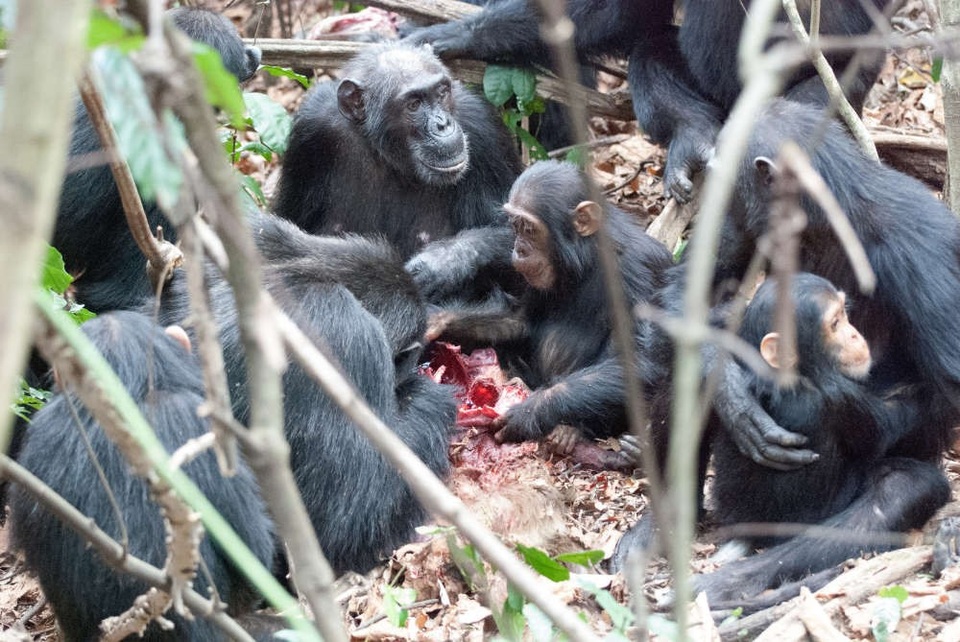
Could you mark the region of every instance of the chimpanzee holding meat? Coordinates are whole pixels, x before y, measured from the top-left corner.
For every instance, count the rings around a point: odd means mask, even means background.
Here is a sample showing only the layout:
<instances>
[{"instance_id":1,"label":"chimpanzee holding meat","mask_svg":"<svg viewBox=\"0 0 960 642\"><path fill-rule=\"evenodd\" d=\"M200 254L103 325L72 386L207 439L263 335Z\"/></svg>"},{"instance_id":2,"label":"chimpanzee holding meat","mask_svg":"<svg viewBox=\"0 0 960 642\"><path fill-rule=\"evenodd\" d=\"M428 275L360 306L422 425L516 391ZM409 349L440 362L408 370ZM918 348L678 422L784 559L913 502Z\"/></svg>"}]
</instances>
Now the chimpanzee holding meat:
<instances>
[{"instance_id":1,"label":"chimpanzee holding meat","mask_svg":"<svg viewBox=\"0 0 960 642\"><path fill-rule=\"evenodd\" d=\"M890 547L869 539L871 533L903 532L920 527L951 497L948 481L935 463L887 454L900 438L916 427L924 394L915 390L880 397L863 384L872 363L866 340L847 318L845 294L836 290L828 280L803 272L791 278L790 293L796 317L796 353L790 353L773 327L779 284L772 278L762 285L747 308L739 334L774 370L792 362L799 379L787 388L758 375L749 375L749 389L772 419L784 428L806 436L810 447L820 455L818 461L791 471L780 471L754 462L740 452L725 430L718 426L707 428L714 439L714 481L712 492L715 519L722 525L763 522L836 525L865 535L862 541L802 534L784 543L784 538L758 537L752 541L763 546L776 545L754 556L728 563L716 572L696 577L698 590L706 590L713 608L748 606L747 600L762 591L836 565L853 556ZM786 586L776 595L764 595L766 604L795 595L796 587Z\"/></svg>"},{"instance_id":2,"label":"chimpanzee holding meat","mask_svg":"<svg viewBox=\"0 0 960 642\"><path fill-rule=\"evenodd\" d=\"M510 347L506 362L535 392L500 418L499 440L518 441L543 438L560 425L566 427L562 445L569 447L578 436L599 437L622 434L626 429L622 367L611 343L611 324L596 235L602 223L611 237L619 259L620 275L630 308L649 299L661 283L662 274L672 263L670 253L625 213L607 204L591 201L586 177L574 164L543 160L531 166L515 181L505 208L514 229L513 266L530 286L516 309L506 316L496 313L457 316L456 312L439 317L438 333L454 343L471 342Z\"/></svg>"},{"instance_id":3,"label":"chimpanzee holding meat","mask_svg":"<svg viewBox=\"0 0 960 642\"><path fill-rule=\"evenodd\" d=\"M583 58L600 55L629 55L628 77L637 121L645 133L668 150L664 179L665 190L683 202L692 196L692 175L702 169L712 153L716 134L741 89L737 51L744 20L751 4L748 0L679 0L683 23L675 28L675 0L571 0L566 8L575 26L574 47ZM550 51L541 37L535 0L502 0L463 20L427 27L409 36L412 42L429 42L443 58L466 57L492 61L507 60L522 64L550 64ZM874 25L865 5L882 10L890 0L839 0L821 5L820 33L842 36L867 33ZM821 106L828 104L828 94L812 65L803 65L788 80L784 95L795 100ZM880 56L868 57L845 92L854 108L859 110L883 63ZM832 68L842 70L850 60L850 53L827 53ZM798 3L805 24L809 24L809 3ZM776 34L790 34L785 19Z\"/></svg>"},{"instance_id":4,"label":"chimpanzee holding meat","mask_svg":"<svg viewBox=\"0 0 960 642\"><path fill-rule=\"evenodd\" d=\"M426 297L437 300L474 290L482 295L510 272L508 249L511 236L500 206L521 167L515 144L490 104L458 83L429 48L392 43L373 46L360 53L343 68L341 81L321 83L306 97L295 119L274 205L276 213L314 234L352 233L383 236L399 250ZM419 254L427 242L445 239ZM455 261L447 260L450 251L458 253Z\"/></svg>"}]
</instances>

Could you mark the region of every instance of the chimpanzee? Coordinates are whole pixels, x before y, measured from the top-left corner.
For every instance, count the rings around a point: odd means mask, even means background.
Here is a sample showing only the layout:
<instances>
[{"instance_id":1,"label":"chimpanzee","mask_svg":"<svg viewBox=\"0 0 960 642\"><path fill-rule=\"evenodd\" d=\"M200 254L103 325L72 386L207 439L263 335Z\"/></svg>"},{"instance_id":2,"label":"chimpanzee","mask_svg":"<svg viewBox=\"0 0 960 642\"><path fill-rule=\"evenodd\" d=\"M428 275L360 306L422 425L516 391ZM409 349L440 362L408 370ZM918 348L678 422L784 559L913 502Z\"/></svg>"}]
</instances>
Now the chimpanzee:
<instances>
[{"instance_id":1,"label":"chimpanzee","mask_svg":"<svg viewBox=\"0 0 960 642\"><path fill-rule=\"evenodd\" d=\"M163 566L167 555L163 521L145 483L130 472L128 463L72 391L62 390L32 418L26 443L17 460L118 541L125 532L128 552L154 565ZM204 391L198 361L190 354L189 341L180 327L166 331L146 316L128 311L103 314L85 323L81 329L115 371L166 449L170 452L208 431L207 421L198 417L197 410L204 400ZM80 537L43 508L23 489L15 485L11 491L11 517L13 544L24 552L27 565L36 573L68 641L96 640L101 619L125 612L148 587L144 583L109 567ZM261 562L269 568L275 553L273 530L251 471L240 461L236 477L222 478L213 452L205 452L183 468ZM206 570L198 573L193 586L205 595L211 581L234 614L252 610L257 600L252 589L212 541L205 537L199 547ZM145 640L220 640L223 634L201 616L191 622L170 612L166 616L176 624L174 631L164 631L154 622L147 628ZM100 483L94 457L109 485L109 491ZM111 494L119 513L110 506Z\"/></svg>"},{"instance_id":2,"label":"chimpanzee","mask_svg":"<svg viewBox=\"0 0 960 642\"><path fill-rule=\"evenodd\" d=\"M722 428L708 430L714 437L714 480L712 491L715 518L719 524L766 522L836 525L865 534L905 531L921 527L950 497L950 486L936 463L886 455L898 440L916 426L919 399L913 394L881 397L862 384L871 366L871 355L865 339L847 318L845 295L824 278L802 272L792 277L790 289L795 311L797 337L795 358L787 355L773 326L779 285L775 279L766 280L747 307L739 335L775 370L788 360L795 365L799 380L791 387L780 387L772 380L750 375L748 385L751 393L778 424L807 437L820 456L815 463L790 471L778 471L744 456ZM698 590L706 590L714 609L726 600L736 605L768 588L833 566L867 551L886 548L877 542L802 535L747 559L729 563L717 572L697 577ZM765 547L785 540L761 536L754 540Z\"/></svg>"},{"instance_id":3,"label":"chimpanzee","mask_svg":"<svg viewBox=\"0 0 960 642\"><path fill-rule=\"evenodd\" d=\"M749 0L680 0L684 20L679 28L674 27L674 0L572 0L566 8L575 26L574 44L580 56L629 55L628 77L638 124L653 141L668 147L664 182L667 192L681 201L689 200L692 192L691 176L703 168L712 153L715 137L741 89L737 52L741 30L750 4ZM505 59L525 63L548 64L550 52L541 37L535 2L528 0L504 0L460 21L426 27L408 37L414 43L430 42L441 57L469 57L492 61ZM867 33L873 25L864 3L882 9L890 0L840 0L821 6L820 34L851 35ZM796 100L825 106L828 96L812 65L801 67L788 81L785 95ZM857 111L880 70L881 60L879 56L866 60L846 94ZM842 69L850 59L849 54L832 54L827 57L835 69ZM799 3L802 14L809 14L809 3ZM790 30L783 24L779 37Z\"/></svg>"},{"instance_id":4,"label":"chimpanzee","mask_svg":"<svg viewBox=\"0 0 960 642\"><path fill-rule=\"evenodd\" d=\"M450 390L416 373L427 316L414 284L394 249L386 241L349 235L342 237L315 237L274 216L251 213L251 220L259 248L267 259L264 269L265 287L286 313L336 362L374 412L439 476L448 469L448 438L455 421L455 404ZM291 466L321 544L335 571L366 571L412 536L414 529L426 516L408 486L344 414L298 366L291 364L283 375L285 432L291 447ZM208 272L211 302L220 329L234 412L240 421L248 421L249 410L244 359L232 294L223 279L212 270ZM160 315L165 323L182 322L189 314L184 278L177 274L163 294Z\"/></svg>"},{"instance_id":5,"label":"chimpanzee","mask_svg":"<svg viewBox=\"0 0 960 642\"><path fill-rule=\"evenodd\" d=\"M496 314L447 319L441 336L455 342L486 340L494 344L511 344L515 352L506 362L536 391L500 418L499 441L517 441L542 438L561 425L576 429L577 435L600 437L620 434L626 430L622 368L611 342L611 324L596 235L603 223L615 244L626 301L632 307L649 299L661 284L661 278L672 262L670 253L627 214L608 204L591 202L586 175L573 164L543 160L529 167L515 182L504 207L514 228L513 266L530 285L513 317L501 320Z\"/></svg>"},{"instance_id":6,"label":"chimpanzee","mask_svg":"<svg viewBox=\"0 0 960 642\"><path fill-rule=\"evenodd\" d=\"M367 48L344 67L341 81L319 84L305 99L295 119L274 204L276 213L312 233L352 233L383 235L396 246L404 258L410 258L427 243L466 230L455 266L447 263L449 243L412 259L409 267L426 295L442 297L468 287L478 273L491 266L494 277L508 270L509 257L502 254L511 237L499 207L521 167L513 141L490 104L455 81L429 48L390 43Z\"/></svg>"},{"instance_id":7,"label":"chimpanzee","mask_svg":"<svg viewBox=\"0 0 960 642\"><path fill-rule=\"evenodd\" d=\"M118 192L110 169L104 164L68 173L64 180L52 243L63 255L67 270L78 278L74 283L77 300L95 311L136 308L152 293L145 268L146 260L129 231ZM206 10L182 7L167 12L175 24L189 36L216 49L220 54L226 68L242 82L255 72L260 61L259 48L245 46L231 22L223 16ZM99 139L82 104L78 102L75 111L73 135L70 146L70 157L75 160L102 150ZM144 206L151 229L166 221L156 203L145 201ZM169 224L164 231L168 240L175 239L175 231Z\"/></svg>"},{"instance_id":8,"label":"chimpanzee","mask_svg":"<svg viewBox=\"0 0 960 642\"><path fill-rule=\"evenodd\" d=\"M865 385L881 397L897 389L903 404L915 407L918 415L906 433L896 432L887 455L934 463L949 444L953 427L960 423L960 337L956 332L953 310L960 306L960 221L919 182L867 158L840 126L832 122L823 137L814 135L823 124L819 109L778 98L758 118L739 172L734 197L724 224L714 284L741 279L760 238L766 232L776 157L782 144L789 140L798 144L807 154L852 224L877 278L875 293L862 296L846 255L822 210L806 195L800 200L808 220L800 239L800 268L828 279L849 294L854 305L850 319L870 344L876 363ZM776 424L752 396L744 370L735 363L727 363L721 375L713 407L728 435L744 454L760 464L786 470L809 464L824 454L801 448L809 439ZM879 500L876 513L835 515L836 526L876 531L886 526L879 513L896 513L906 491L895 493L879 471L868 479L863 493ZM670 342L652 326L644 336L648 366L652 360L651 379L665 375L672 360ZM685 263L674 268L660 297L671 313L679 315L686 275ZM615 559L622 561L627 550L648 544L649 521L645 518L622 538ZM712 349L706 348L708 361L715 361Z\"/></svg>"}]
</instances>

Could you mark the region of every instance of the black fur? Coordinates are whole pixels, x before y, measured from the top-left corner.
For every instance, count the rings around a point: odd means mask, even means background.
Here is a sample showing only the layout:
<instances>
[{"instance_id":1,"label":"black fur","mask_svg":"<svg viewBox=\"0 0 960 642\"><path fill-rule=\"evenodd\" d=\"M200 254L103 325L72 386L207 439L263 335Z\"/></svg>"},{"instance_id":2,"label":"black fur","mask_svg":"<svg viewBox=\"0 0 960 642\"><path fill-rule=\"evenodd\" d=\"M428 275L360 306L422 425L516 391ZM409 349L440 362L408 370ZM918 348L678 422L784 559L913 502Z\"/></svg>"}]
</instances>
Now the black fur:
<instances>
[{"instance_id":1,"label":"black fur","mask_svg":"<svg viewBox=\"0 0 960 642\"><path fill-rule=\"evenodd\" d=\"M254 215L252 221L259 248L269 260L264 269L267 290L298 325L334 359L371 408L441 477L448 469L447 438L455 420L455 405L449 390L416 373L426 316L415 288L393 249L383 241L350 236L340 238L314 237L275 217ZM298 366L291 364L282 378L285 395L285 433L291 447L291 465L321 545L337 573L349 570L364 572L409 539L426 515L407 485L343 413ZM249 417L245 367L234 305L228 286L211 269L209 276L212 304L219 324L235 414L244 423ZM178 275L163 296L161 316L166 322L181 322L188 314L185 284Z\"/></svg>"},{"instance_id":2,"label":"black fur","mask_svg":"<svg viewBox=\"0 0 960 642\"><path fill-rule=\"evenodd\" d=\"M821 571L867 551L884 550L892 546L868 540L870 533L902 532L921 527L951 497L949 484L935 463L886 455L903 435L916 428L920 400L915 394L882 398L841 372L823 340L824 301L837 297L837 290L823 278L802 272L794 277L792 292L796 313L799 382L788 389L756 376L750 377L750 391L779 426L809 437L808 445L820 454L819 461L792 471L778 471L746 458L719 425L707 429L714 437L714 482L712 493L715 517L720 524L775 522L835 525L867 537L862 541L802 535L785 543L783 538L759 537L754 542L766 546L781 544L752 557L726 564L717 572L697 577L698 590L706 590L713 608L739 605L764 590ZM760 288L747 310L739 335L755 348L772 328L778 285L771 279Z\"/></svg>"},{"instance_id":3,"label":"black fur","mask_svg":"<svg viewBox=\"0 0 960 642\"><path fill-rule=\"evenodd\" d=\"M77 300L95 311L136 308L152 293L146 271L146 260L129 231L118 192L109 168L103 164L69 173L64 180L52 243L62 253L68 271L78 277L74 284ZM217 49L227 69L243 81L255 72L260 59L260 50L254 47L245 47L232 23L223 16L201 9L179 8L168 12L175 24L192 38ZM82 104L78 102L75 109L73 133L69 155L74 160L101 151L100 141ZM144 206L151 229L164 224L166 239L175 240L175 230L167 224L156 203L146 202Z\"/></svg>"},{"instance_id":4,"label":"black fur","mask_svg":"<svg viewBox=\"0 0 960 642\"><path fill-rule=\"evenodd\" d=\"M69 407L74 404L126 524L130 553L161 568L166 558L165 533L158 506L150 500L146 484L132 475L125 459L74 395L60 392L33 417L19 462L117 540L121 533L106 490L102 487ZM15 485L11 493L12 543L23 551L28 566L36 573L68 641L99 640L98 625L103 618L119 614L131 607L135 598L148 590L146 585L109 567L79 536L38 505L25 491ZM209 431L206 421L196 416L204 393L198 362L148 318L132 311L102 315L84 324L83 331L116 372L168 452ZM236 476L227 480L220 475L213 452L207 452L183 468L264 566L271 567L275 548L272 527L251 472L241 461ZM236 614L256 607L256 595L207 536L200 545L201 555L220 596ZM202 616L191 622L169 613L177 628L166 633L152 623L144 640L220 640L224 636ZM193 588L206 595L208 583L201 570Z\"/></svg>"},{"instance_id":5,"label":"black fur","mask_svg":"<svg viewBox=\"0 0 960 642\"><path fill-rule=\"evenodd\" d=\"M497 253L504 248L503 238L509 238L500 206L521 167L514 144L491 105L453 80L441 62L427 50L395 43L370 47L344 67L341 82L320 83L306 98L296 117L274 206L278 215L313 233L354 233L385 236L408 259L427 243L475 228L484 228L486 233L472 237L463 247L473 251L459 261L458 268L466 271L466 276L448 274L450 268L428 254L414 259L410 268L427 295L457 293L486 265L507 261ZM429 171L415 159L433 148L452 149L464 136L466 142L467 168L459 174ZM408 93L416 89L419 103L410 103ZM423 86L437 80L444 89ZM441 130L433 131L434 123L443 123Z\"/></svg>"},{"instance_id":6,"label":"black fur","mask_svg":"<svg viewBox=\"0 0 960 642\"><path fill-rule=\"evenodd\" d=\"M629 82L638 123L654 141L668 147L665 189L682 201L690 198L693 186L690 178L709 161L718 129L741 89L736 54L749 0L680 0L683 16L681 27L674 27L674 0L575 0L566 7L576 27L574 44L580 56L629 55ZM439 56L549 64L550 52L541 38L535 4L524 0L502 0L461 21L430 26L411 34L411 42L431 42ZM841 0L821 8L821 33L839 35L864 34L873 26L859 0ZM828 97L813 67L805 64L788 81L785 96L822 106ZM846 94L858 111L880 68L880 55L868 59ZM850 56L833 54L829 59L835 69L843 70ZM783 17L776 33L789 34ZM881 10L889 0L871 0Z\"/></svg>"},{"instance_id":7,"label":"black fur","mask_svg":"<svg viewBox=\"0 0 960 642\"><path fill-rule=\"evenodd\" d=\"M518 179L511 190L510 201L519 197L531 213L539 217L549 229L551 258L558 278L549 292L529 288L520 303L518 324L482 315L477 319L465 318L450 325L446 338L459 342L467 337L476 342L481 337L496 343L510 342L512 354L507 361L534 391L528 399L505 413L503 439L514 441L537 439L548 434L558 424L571 425L592 438L620 434L627 430L622 369L611 342L611 325L596 236L580 237L570 219L578 204L590 199L585 176L574 164L543 160L531 166ZM672 260L666 248L651 237L627 214L604 202L605 223L616 247L624 292L630 308L652 298Z\"/></svg>"}]
</instances>

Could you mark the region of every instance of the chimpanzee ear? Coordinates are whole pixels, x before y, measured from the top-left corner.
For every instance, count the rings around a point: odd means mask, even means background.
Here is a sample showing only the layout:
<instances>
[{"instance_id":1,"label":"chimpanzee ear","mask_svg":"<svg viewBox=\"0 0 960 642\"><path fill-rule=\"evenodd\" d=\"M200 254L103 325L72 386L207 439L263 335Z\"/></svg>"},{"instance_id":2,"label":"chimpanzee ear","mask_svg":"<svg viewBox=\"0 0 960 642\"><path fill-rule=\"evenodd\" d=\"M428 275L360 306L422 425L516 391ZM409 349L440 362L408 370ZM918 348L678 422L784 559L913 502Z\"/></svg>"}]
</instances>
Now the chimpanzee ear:
<instances>
[{"instance_id":1,"label":"chimpanzee ear","mask_svg":"<svg viewBox=\"0 0 960 642\"><path fill-rule=\"evenodd\" d=\"M347 119L357 122L363 121L365 116L363 90L359 84L349 79L345 79L340 82L337 89L338 105L340 113Z\"/></svg>"},{"instance_id":2,"label":"chimpanzee ear","mask_svg":"<svg viewBox=\"0 0 960 642\"><path fill-rule=\"evenodd\" d=\"M760 179L766 185L770 185L773 181L779 170L775 162L770 158L763 156L757 156L754 160L754 164Z\"/></svg>"},{"instance_id":3,"label":"chimpanzee ear","mask_svg":"<svg viewBox=\"0 0 960 642\"><path fill-rule=\"evenodd\" d=\"M780 338L779 333L773 332L765 335L762 339L760 345L760 353L762 357L772 368L776 369L780 368L779 340Z\"/></svg>"},{"instance_id":4,"label":"chimpanzee ear","mask_svg":"<svg viewBox=\"0 0 960 642\"><path fill-rule=\"evenodd\" d=\"M178 343L183 346L187 353L191 353L192 348L190 339L184 328L178 325L171 325L164 328L164 333L168 336L174 339Z\"/></svg>"},{"instance_id":5,"label":"chimpanzee ear","mask_svg":"<svg viewBox=\"0 0 960 642\"><path fill-rule=\"evenodd\" d=\"M577 205L573 214L573 224L574 228L579 235L583 237L588 237L597 232L601 223L602 215L602 207L594 201L583 201Z\"/></svg>"}]
</instances>

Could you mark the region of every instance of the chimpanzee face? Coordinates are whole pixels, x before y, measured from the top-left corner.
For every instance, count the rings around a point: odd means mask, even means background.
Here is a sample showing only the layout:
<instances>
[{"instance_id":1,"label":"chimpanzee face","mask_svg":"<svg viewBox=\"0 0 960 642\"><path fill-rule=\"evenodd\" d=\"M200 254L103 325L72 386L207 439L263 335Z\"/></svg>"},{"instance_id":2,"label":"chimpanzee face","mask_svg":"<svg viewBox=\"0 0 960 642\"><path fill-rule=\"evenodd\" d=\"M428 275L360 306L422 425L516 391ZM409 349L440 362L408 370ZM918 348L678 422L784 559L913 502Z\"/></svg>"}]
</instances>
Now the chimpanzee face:
<instances>
[{"instance_id":1,"label":"chimpanzee face","mask_svg":"<svg viewBox=\"0 0 960 642\"><path fill-rule=\"evenodd\" d=\"M424 183L439 185L456 184L467 170L469 158L467 139L453 112L452 81L446 74L440 74L423 83L405 89L399 93L394 102L400 106L410 134L409 141L410 154L418 177Z\"/></svg>"},{"instance_id":2,"label":"chimpanzee face","mask_svg":"<svg viewBox=\"0 0 960 642\"><path fill-rule=\"evenodd\" d=\"M551 240L549 231L543 220L511 201L504 205L515 233L515 241L512 257L513 268L523 276L530 286L538 290L547 291L554 287L556 280L556 272L550 258L550 248Z\"/></svg>"},{"instance_id":3,"label":"chimpanzee face","mask_svg":"<svg viewBox=\"0 0 960 642\"><path fill-rule=\"evenodd\" d=\"M843 374L854 379L863 379L868 375L871 365L871 356L867 342L858 330L851 324L847 315L845 293L839 292L837 297L827 301L824 307L824 313L822 321L822 333L824 344L829 354L835 357L838 366Z\"/></svg>"}]
</instances>

